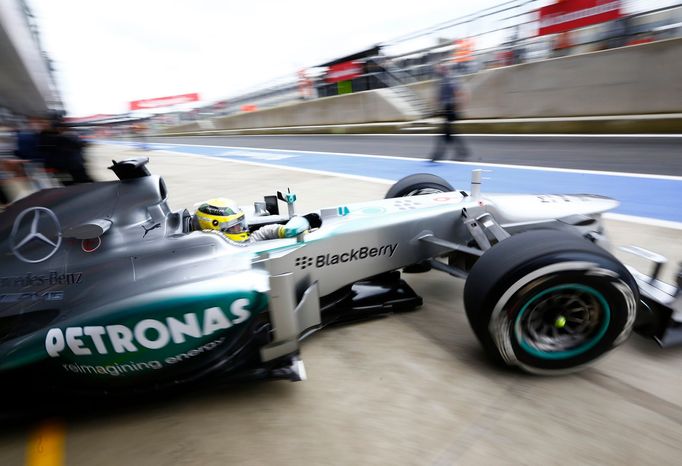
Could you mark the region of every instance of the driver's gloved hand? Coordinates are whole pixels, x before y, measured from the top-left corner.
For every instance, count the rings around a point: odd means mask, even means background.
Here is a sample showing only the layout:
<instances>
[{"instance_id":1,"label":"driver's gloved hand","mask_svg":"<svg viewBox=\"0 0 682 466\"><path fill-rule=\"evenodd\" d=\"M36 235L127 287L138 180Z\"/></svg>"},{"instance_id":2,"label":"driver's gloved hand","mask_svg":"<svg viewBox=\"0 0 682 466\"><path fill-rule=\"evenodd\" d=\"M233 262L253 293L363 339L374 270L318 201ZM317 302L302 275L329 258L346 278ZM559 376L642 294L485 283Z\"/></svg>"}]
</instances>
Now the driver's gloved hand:
<instances>
[{"instance_id":1,"label":"driver's gloved hand","mask_svg":"<svg viewBox=\"0 0 682 466\"><path fill-rule=\"evenodd\" d=\"M284 225L280 227L279 232L279 238L289 238L294 237L303 232L310 229L310 225L307 219L303 217L297 216L292 218Z\"/></svg>"}]
</instances>

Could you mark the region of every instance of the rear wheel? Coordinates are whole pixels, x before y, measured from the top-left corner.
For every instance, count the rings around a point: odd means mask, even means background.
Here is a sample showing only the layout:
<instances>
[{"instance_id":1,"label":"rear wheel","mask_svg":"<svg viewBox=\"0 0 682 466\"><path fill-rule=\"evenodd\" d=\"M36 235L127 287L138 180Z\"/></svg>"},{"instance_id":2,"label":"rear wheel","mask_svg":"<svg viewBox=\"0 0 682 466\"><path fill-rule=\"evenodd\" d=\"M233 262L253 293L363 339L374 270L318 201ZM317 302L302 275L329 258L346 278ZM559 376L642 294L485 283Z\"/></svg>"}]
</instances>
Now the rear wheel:
<instances>
[{"instance_id":1,"label":"rear wheel","mask_svg":"<svg viewBox=\"0 0 682 466\"><path fill-rule=\"evenodd\" d=\"M530 372L549 373L564 372L579 369L624 341L632 329L639 300L636 283L625 267L609 253L579 236L552 230L540 230L522 233L502 241L484 253L472 268L465 285L464 298L467 315L473 330L487 352L497 361L517 366Z\"/></svg>"},{"instance_id":2,"label":"rear wheel","mask_svg":"<svg viewBox=\"0 0 682 466\"><path fill-rule=\"evenodd\" d=\"M454 188L444 179L436 175L424 173L408 175L396 182L388 191L385 196L386 199L393 198L440 193L454 191Z\"/></svg>"}]
</instances>

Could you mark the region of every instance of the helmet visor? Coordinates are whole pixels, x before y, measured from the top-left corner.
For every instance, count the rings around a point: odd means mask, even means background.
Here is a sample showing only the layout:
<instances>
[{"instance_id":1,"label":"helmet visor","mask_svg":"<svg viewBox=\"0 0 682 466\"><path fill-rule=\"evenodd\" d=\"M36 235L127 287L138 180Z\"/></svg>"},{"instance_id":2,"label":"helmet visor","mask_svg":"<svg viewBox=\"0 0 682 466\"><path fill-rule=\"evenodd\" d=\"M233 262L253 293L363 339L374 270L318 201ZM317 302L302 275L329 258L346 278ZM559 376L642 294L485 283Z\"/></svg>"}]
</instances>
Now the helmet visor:
<instances>
[{"instance_id":1,"label":"helmet visor","mask_svg":"<svg viewBox=\"0 0 682 466\"><path fill-rule=\"evenodd\" d=\"M243 233L248 231L247 228L245 216L241 216L241 218L228 222L224 222L220 224L220 231L226 234L236 234Z\"/></svg>"}]
</instances>

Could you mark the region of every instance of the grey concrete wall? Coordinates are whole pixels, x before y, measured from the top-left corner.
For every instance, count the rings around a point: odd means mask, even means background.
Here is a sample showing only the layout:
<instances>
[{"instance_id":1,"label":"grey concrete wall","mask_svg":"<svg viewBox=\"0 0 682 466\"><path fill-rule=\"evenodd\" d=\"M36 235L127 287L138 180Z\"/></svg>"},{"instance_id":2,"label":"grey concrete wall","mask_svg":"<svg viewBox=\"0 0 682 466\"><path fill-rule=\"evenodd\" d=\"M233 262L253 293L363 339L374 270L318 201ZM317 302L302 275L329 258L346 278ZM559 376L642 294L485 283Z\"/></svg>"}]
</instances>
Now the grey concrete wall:
<instances>
[{"instance_id":1,"label":"grey concrete wall","mask_svg":"<svg viewBox=\"0 0 682 466\"><path fill-rule=\"evenodd\" d=\"M392 121L400 121L408 119L406 115L393 105L377 90L331 97L290 104L279 107L218 119L215 123L217 129L227 129L311 125L346 124Z\"/></svg>"},{"instance_id":2,"label":"grey concrete wall","mask_svg":"<svg viewBox=\"0 0 682 466\"><path fill-rule=\"evenodd\" d=\"M406 114L404 110L399 108L385 97L383 90L376 90L318 99L304 102L298 102L258 111L233 115L213 120L215 130L222 130L252 128L265 128L289 126L326 125L341 124L353 124L375 122L409 121L413 115ZM202 129L197 124L193 123L167 129L163 132L172 132L195 131Z\"/></svg>"},{"instance_id":3,"label":"grey concrete wall","mask_svg":"<svg viewBox=\"0 0 682 466\"><path fill-rule=\"evenodd\" d=\"M466 92L463 114L465 118L509 118L644 114L661 113L678 113L682 111L682 39L674 39L647 44L488 70L461 78ZM409 85L418 96L430 103L434 100L435 80Z\"/></svg>"},{"instance_id":4,"label":"grey concrete wall","mask_svg":"<svg viewBox=\"0 0 682 466\"><path fill-rule=\"evenodd\" d=\"M682 38L653 43L489 70L463 77L462 82L466 92L462 115L468 119L493 118L563 117L572 116L645 114L682 112ZM382 90L377 90L300 102L254 112L228 116L213 121L216 130L322 125L353 124L408 121L412 116L386 98ZM435 80L409 85L411 89L429 105L434 102ZM172 133L207 129L193 123L167 129L163 132Z\"/></svg>"},{"instance_id":5,"label":"grey concrete wall","mask_svg":"<svg viewBox=\"0 0 682 466\"><path fill-rule=\"evenodd\" d=\"M668 113L680 112L682 108L682 38L532 63L485 71L465 78L468 96L464 112L465 118L506 118Z\"/></svg>"}]
</instances>

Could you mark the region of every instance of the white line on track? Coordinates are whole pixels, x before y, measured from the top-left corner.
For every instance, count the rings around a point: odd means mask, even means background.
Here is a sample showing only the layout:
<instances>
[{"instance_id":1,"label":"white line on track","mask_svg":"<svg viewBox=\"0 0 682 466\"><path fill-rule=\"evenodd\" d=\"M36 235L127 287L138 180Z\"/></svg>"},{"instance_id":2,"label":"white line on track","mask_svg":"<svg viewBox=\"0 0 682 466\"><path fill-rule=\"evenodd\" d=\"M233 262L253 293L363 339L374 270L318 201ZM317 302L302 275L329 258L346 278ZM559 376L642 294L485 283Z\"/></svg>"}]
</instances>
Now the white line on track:
<instances>
[{"instance_id":1,"label":"white line on track","mask_svg":"<svg viewBox=\"0 0 682 466\"><path fill-rule=\"evenodd\" d=\"M571 173L638 178L656 179L663 180L682 181L682 176L648 174L608 171L576 169L536 166L530 165L519 165L466 161L441 161L440 163L460 164L464 165L493 167L540 171ZM182 144L176 143L170 144L158 143L164 145L171 145L189 147L197 147L220 148L236 150L246 150L268 152L278 152L332 155L338 155L350 157L362 157L377 158L399 160L420 161L426 163L429 159L410 157L406 157L372 154L359 154L335 152L296 150L276 149L258 148L243 146L206 145L194 144Z\"/></svg>"}]
</instances>

